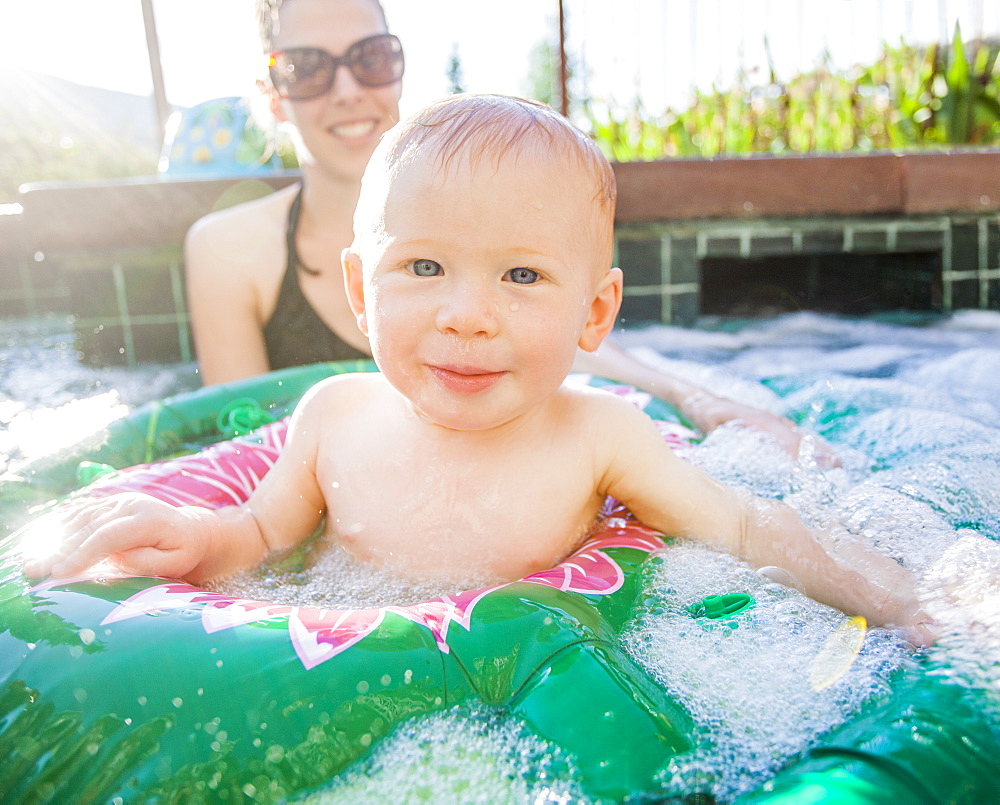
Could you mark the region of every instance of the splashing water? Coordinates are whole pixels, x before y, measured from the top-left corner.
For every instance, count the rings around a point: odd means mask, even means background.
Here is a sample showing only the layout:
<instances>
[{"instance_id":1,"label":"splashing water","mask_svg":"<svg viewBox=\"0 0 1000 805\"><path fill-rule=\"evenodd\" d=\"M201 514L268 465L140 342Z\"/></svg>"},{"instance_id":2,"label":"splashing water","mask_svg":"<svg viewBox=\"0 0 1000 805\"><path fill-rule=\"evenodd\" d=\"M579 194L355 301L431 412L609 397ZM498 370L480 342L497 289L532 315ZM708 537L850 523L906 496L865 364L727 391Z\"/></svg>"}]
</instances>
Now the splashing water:
<instances>
[{"instance_id":1,"label":"splashing water","mask_svg":"<svg viewBox=\"0 0 1000 805\"><path fill-rule=\"evenodd\" d=\"M766 437L731 424L714 431L690 458L723 482L791 503L808 521L831 513L921 575L924 603L944 633L932 654L939 667L962 683L995 692L1000 729L1000 369L1000 313L971 311L945 318L848 320L806 313L747 323L717 322L698 330L659 327L621 333L621 340L637 357L721 394L786 416L832 443L843 463L836 469L821 469L805 449L796 460ZM641 610L622 638L629 653L690 710L696 724L695 747L660 770L664 796L698 789L725 800L756 786L836 724L848 720L909 656L909 648L891 632L873 629L863 633L846 617L722 553L681 543L663 552L650 567ZM487 710L450 712L409 723L316 800L326 802L369 800L529 802L581 802L571 759L533 738L513 719ZM78 363L63 323L0 326L0 473L49 449L42 436L96 429L128 407L196 386L193 366L145 366L134 370L85 368ZM278 586L307 606L342 606L345 598L329 598L329 589L341 589L357 605L399 595L430 598L431 590L399 591L331 553L318 563L321 572L279 571L242 580L247 597L265 597ZM727 625L708 626L685 609L704 595L749 592L757 603Z\"/></svg>"},{"instance_id":2,"label":"splashing water","mask_svg":"<svg viewBox=\"0 0 1000 805\"><path fill-rule=\"evenodd\" d=\"M587 800L572 780L574 776L572 760L560 749L533 736L516 720L490 709L471 710L457 708L452 711L416 719L402 726L373 755L342 775L331 787L303 800L307 805L331 805L335 803L386 802L481 803L485 805L514 805L518 803L579 803Z\"/></svg>"},{"instance_id":3,"label":"splashing water","mask_svg":"<svg viewBox=\"0 0 1000 805\"><path fill-rule=\"evenodd\" d=\"M341 547L320 545L317 540L306 552L289 557L279 564L217 580L207 585L214 591L240 598L304 607L334 609L360 609L412 605L444 595L490 586L496 579L470 576L460 579L453 579L443 588L440 580L415 578L394 572L389 568L359 561Z\"/></svg>"},{"instance_id":4,"label":"splashing water","mask_svg":"<svg viewBox=\"0 0 1000 805\"><path fill-rule=\"evenodd\" d=\"M900 639L883 630L869 630L856 656L841 651L832 667L822 653L831 651L831 640L851 619L759 574L732 557L697 545L675 545L659 555L647 587L646 612L624 636L631 654L686 706L696 722L694 749L673 759L661 775L668 793L678 796L691 791L708 792L723 801L758 786L762 778L772 775L790 757L805 749L817 735L846 720L872 693L881 690L887 676L909 654ZM749 593L757 604L723 624L692 618L686 608L709 594Z\"/></svg>"},{"instance_id":5,"label":"splashing water","mask_svg":"<svg viewBox=\"0 0 1000 805\"><path fill-rule=\"evenodd\" d=\"M137 405L197 387L198 383L194 365L146 365L136 369L121 367L93 367L80 364L68 320L58 317L25 322L0 320L0 434L0 475L27 461L55 452L99 430Z\"/></svg>"}]
</instances>

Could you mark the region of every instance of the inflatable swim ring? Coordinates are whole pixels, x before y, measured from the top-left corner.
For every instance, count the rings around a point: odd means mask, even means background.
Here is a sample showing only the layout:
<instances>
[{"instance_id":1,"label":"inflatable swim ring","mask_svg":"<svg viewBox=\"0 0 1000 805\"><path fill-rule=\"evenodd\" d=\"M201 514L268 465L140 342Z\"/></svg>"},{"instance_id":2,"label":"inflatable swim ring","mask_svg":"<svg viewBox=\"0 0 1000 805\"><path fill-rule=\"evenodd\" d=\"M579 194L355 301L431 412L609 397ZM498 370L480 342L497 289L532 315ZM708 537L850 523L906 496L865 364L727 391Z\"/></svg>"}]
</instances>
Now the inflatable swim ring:
<instances>
[{"instance_id":1,"label":"inflatable swim ring","mask_svg":"<svg viewBox=\"0 0 1000 805\"><path fill-rule=\"evenodd\" d=\"M588 724L588 741L575 751L593 793L616 798L650 787L662 758L688 747L689 719L683 710L640 672L613 640L631 612L640 588L639 569L650 552L663 546L662 538L609 508L607 526L563 564L514 583L442 597L413 606L344 611L319 610L232 598L173 580L137 578L67 578L24 587L3 602L4 622L12 625L0 639L8 714L20 711L7 725L4 740L31 743L7 776L21 780L7 794L38 790L57 799L176 799L202 792L229 799L267 779L268 796L278 800L325 781L366 752L402 720L471 700L503 705L542 735L561 744L571 743L578 722L568 719L558 690L588 690L589 712L575 714ZM286 419L259 427L253 436L215 444L197 453L100 477L85 493L101 497L125 490L142 491L171 503L219 506L242 502L275 461L284 439ZM8 553L3 564L6 588L18 574L15 558ZM694 432L677 423L671 433L676 440L694 438ZM633 747L616 739L624 729L639 740Z\"/></svg>"},{"instance_id":2,"label":"inflatable swim ring","mask_svg":"<svg viewBox=\"0 0 1000 805\"><path fill-rule=\"evenodd\" d=\"M173 580L129 577L26 582L13 551L14 539L0 546L0 801L283 801L328 782L407 719L472 701L503 706L543 737L572 752L589 796L617 800L657 793L657 770L688 746L692 726L686 712L621 650L615 637L635 611L644 562L664 541L609 503L605 528L560 566L507 585L445 596L416 605L349 611L319 610L232 598ZM982 801L997 792L999 743L980 722L966 691L943 684L916 667L896 683L896 692L884 698L747 801L801 802L805 792L826 792L841 802L924 801ZM158 458L212 438L220 412L231 399L253 396L270 415L280 416L319 376L368 366L353 365L290 370L251 383L203 390L142 409L107 432L99 447L77 449L29 469L33 489L63 489L84 454L96 465L127 466L131 457ZM98 495L137 488L178 504L195 501L216 506L243 500L280 451L285 426L281 420L187 456L107 474L83 492ZM228 430L243 431L269 417L258 415L221 422ZM652 416L670 416L656 401L643 398ZM683 440L692 436L680 425L664 429Z\"/></svg>"}]
</instances>

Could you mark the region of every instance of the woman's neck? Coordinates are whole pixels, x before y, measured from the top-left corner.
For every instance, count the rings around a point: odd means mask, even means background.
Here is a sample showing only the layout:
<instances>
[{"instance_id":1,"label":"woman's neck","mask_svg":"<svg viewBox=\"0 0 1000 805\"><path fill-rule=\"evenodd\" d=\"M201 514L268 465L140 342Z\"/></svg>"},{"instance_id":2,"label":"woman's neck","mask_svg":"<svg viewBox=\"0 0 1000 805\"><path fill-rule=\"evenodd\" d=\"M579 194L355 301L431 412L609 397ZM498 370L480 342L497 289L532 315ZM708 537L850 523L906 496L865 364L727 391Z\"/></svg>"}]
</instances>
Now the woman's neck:
<instances>
[{"instance_id":1,"label":"woman's neck","mask_svg":"<svg viewBox=\"0 0 1000 805\"><path fill-rule=\"evenodd\" d=\"M302 192L294 235L296 256L305 275L340 277L340 256L343 249L349 247L353 239L353 216L360 190L360 181L354 182L332 180L329 175L308 166L303 166Z\"/></svg>"},{"instance_id":2,"label":"woman's neck","mask_svg":"<svg viewBox=\"0 0 1000 805\"><path fill-rule=\"evenodd\" d=\"M352 220L359 196L361 184L360 179L345 179L332 176L314 166L304 165L302 169L303 177L302 212L307 222L311 221Z\"/></svg>"}]
</instances>

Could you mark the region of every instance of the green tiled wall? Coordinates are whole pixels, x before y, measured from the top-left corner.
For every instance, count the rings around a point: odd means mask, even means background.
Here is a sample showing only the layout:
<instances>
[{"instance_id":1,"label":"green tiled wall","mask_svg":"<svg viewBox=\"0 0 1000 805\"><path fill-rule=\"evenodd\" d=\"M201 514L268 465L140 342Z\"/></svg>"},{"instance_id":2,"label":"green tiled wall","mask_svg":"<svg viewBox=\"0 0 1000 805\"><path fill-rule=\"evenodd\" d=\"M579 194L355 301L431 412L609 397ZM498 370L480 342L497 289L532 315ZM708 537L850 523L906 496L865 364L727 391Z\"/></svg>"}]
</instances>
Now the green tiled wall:
<instances>
[{"instance_id":1,"label":"green tiled wall","mask_svg":"<svg viewBox=\"0 0 1000 805\"><path fill-rule=\"evenodd\" d=\"M919 309L1000 308L1000 215L958 216L770 219L760 220L700 220L622 225L617 232L617 263L625 272L625 298L621 312L624 325L653 322L689 325L707 311L707 304L733 303L752 303L753 292L772 293L771 303L781 306L836 310L838 303L850 307L836 312L863 313L876 309Z\"/></svg>"}]
</instances>

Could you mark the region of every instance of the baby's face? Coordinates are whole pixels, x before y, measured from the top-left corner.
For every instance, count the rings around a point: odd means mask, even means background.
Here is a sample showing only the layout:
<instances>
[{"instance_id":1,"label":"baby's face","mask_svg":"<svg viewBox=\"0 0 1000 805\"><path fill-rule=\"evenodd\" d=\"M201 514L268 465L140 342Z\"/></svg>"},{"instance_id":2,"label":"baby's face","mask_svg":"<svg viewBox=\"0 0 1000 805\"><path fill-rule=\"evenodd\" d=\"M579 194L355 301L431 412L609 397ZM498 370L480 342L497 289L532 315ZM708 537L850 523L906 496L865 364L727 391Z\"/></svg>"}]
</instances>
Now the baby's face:
<instances>
[{"instance_id":1,"label":"baby's face","mask_svg":"<svg viewBox=\"0 0 1000 805\"><path fill-rule=\"evenodd\" d=\"M526 414L558 388L569 371L592 316L593 296L609 276L606 249L596 248L599 210L593 181L579 170L572 170L565 162L524 157L495 166L490 158L474 169L463 162L451 165L444 173L426 160L406 167L391 181L380 238L361 239L367 329L374 356L386 378L409 399L415 410L424 418L452 429L474 430L499 426Z\"/></svg>"}]
</instances>

